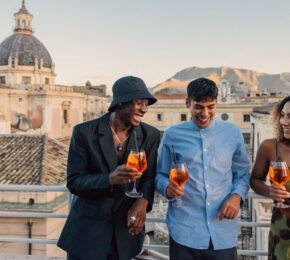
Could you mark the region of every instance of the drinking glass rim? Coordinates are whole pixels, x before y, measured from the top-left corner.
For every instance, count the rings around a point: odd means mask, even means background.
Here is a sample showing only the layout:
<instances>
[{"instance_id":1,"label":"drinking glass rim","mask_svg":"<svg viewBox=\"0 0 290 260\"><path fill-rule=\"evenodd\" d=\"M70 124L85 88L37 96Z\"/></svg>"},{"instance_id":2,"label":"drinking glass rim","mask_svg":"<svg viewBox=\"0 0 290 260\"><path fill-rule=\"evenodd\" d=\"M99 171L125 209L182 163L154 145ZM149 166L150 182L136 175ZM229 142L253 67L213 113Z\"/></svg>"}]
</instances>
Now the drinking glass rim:
<instances>
[{"instance_id":1,"label":"drinking glass rim","mask_svg":"<svg viewBox=\"0 0 290 260\"><path fill-rule=\"evenodd\" d=\"M184 164L187 168L187 163L184 161L177 161L176 164L173 160L171 164L171 169L173 165L181 165Z\"/></svg>"},{"instance_id":2,"label":"drinking glass rim","mask_svg":"<svg viewBox=\"0 0 290 260\"><path fill-rule=\"evenodd\" d=\"M144 153L146 154L145 150L143 149L138 150L138 152L136 151L137 150L133 148L132 150L131 148L129 153Z\"/></svg>"},{"instance_id":3,"label":"drinking glass rim","mask_svg":"<svg viewBox=\"0 0 290 260\"><path fill-rule=\"evenodd\" d=\"M272 167L270 166L275 167L288 167L287 163L285 162L287 161L270 161L270 162L269 166Z\"/></svg>"}]
</instances>

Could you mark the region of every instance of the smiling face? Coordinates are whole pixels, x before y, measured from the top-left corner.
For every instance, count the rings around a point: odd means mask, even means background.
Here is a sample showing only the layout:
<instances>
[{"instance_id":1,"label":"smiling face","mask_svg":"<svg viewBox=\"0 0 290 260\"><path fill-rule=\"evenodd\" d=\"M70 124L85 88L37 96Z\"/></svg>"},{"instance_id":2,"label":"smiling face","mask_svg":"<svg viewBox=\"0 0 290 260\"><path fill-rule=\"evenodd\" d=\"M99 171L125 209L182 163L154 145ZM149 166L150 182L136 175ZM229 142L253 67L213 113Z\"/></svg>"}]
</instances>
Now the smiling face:
<instances>
[{"instance_id":1,"label":"smiling face","mask_svg":"<svg viewBox=\"0 0 290 260\"><path fill-rule=\"evenodd\" d=\"M290 101L288 101L284 106L281 112L280 122L282 129L284 137L285 138L289 140L290 140Z\"/></svg>"},{"instance_id":2,"label":"smiling face","mask_svg":"<svg viewBox=\"0 0 290 260\"><path fill-rule=\"evenodd\" d=\"M213 119L214 116L216 111L216 106L217 102L216 99L212 100L211 99L200 101L199 102L192 99L187 98L186 101L187 108L189 108L191 113L192 121L200 128L207 128Z\"/></svg>"},{"instance_id":3,"label":"smiling face","mask_svg":"<svg viewBox=\"0 0 290 260\"><path fill-rule=\"evenodd\" d=\"M148 110L148 99L137 99L127 103L123 104L122 104L121 108L118 112L119 116L121 120L124 124L126 126L132 126L137 127L141 122L142 118Z\"/></svg>"}]
</instances>

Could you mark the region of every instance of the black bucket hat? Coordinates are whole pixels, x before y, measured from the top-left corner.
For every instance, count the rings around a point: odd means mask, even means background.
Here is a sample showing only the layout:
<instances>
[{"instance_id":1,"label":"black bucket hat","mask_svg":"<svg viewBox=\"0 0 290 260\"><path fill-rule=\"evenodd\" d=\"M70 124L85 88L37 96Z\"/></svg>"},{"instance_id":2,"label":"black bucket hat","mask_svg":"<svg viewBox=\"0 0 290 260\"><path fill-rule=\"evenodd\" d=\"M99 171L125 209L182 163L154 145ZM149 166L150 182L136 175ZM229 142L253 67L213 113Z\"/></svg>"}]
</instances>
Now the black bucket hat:
<instances>
[{"instance_id":1,"label":"black bucket hat","mask_svg":"<svg viewBox=\"0 0 290 260\"><path fill-rule=\"evenodd\" d=\"M148 90L143 80L137 77L131 76L127 76L119 79L115 82L112 88L113 94L113 99L111 104L108 110L111 112L113 107L114 107L118 104L125 102L131 101L137 99L148 99L148 105L152 105L153 104L158 100L154 98L154 97Z\"/></svg>"}]
</instances>

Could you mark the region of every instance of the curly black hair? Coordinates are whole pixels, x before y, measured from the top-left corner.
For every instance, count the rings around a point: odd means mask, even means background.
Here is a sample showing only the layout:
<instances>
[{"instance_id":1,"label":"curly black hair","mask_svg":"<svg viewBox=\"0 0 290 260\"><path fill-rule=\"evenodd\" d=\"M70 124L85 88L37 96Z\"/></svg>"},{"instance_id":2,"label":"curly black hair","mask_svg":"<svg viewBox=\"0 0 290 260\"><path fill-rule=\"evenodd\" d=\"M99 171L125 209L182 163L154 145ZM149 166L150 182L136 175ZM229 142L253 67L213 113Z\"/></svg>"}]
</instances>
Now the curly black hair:
<instances>
[{"instance_id":1,"label":"curly black hair","mask_svg":"<svg viewBox=\"0 0 290 260\"><path fill-rule=\"evenodd\" d=\"M281 101L277 104L273 112L273 119L276 132L276 136L277 140L282 142L286 142L286 140L283 134L283 130L280 122L281 114L282 111L284 107L287 102L290 102L290 96L287 96Z\"/></svg>"},{"instance_id":2,"label":"curly black hair","mask_svg":"<svg viewBox=\"0 0 290 260\"><path fill-rule=\"evenodd\" d=\"M192 81L188 84L187 89L187 93L188 99L193 100L198 102L203 101L212 100L216 100L218 95L218 89L216 85L213 81L206 78L199 78L197 79Z\"/></svg>"}]
</instances>

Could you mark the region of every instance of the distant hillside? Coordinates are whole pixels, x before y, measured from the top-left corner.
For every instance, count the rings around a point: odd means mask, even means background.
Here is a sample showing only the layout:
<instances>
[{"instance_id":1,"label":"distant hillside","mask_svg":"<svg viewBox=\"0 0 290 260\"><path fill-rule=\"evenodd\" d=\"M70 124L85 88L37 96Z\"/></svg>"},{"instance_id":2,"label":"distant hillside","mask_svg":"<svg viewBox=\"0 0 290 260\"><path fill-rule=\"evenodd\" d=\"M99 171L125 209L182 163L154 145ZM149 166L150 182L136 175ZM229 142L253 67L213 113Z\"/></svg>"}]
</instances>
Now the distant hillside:
<instances>
[{"instance_id":1,"label":"distant hillside","mask_svg":"<svg viewBox=\"0 0 290 260\"><path fill-rule=\"evenodd\" d=\"M290 72L278 74L269 74L256 72L251 70L231 68L230 67L206 68L191 67L181 71L177 73L166 81L159 84L155 87L153 89L154 94L169 94L186 93L186 87L191 80L201 77L205 77L215 81L217 85L222 80L227 80L230 84L234 93L236 89L240 84L244 84L250 90L257 90L261 91L265 89L271 92L286 92L290 93Z\"/></svg>"}]
</instances>

